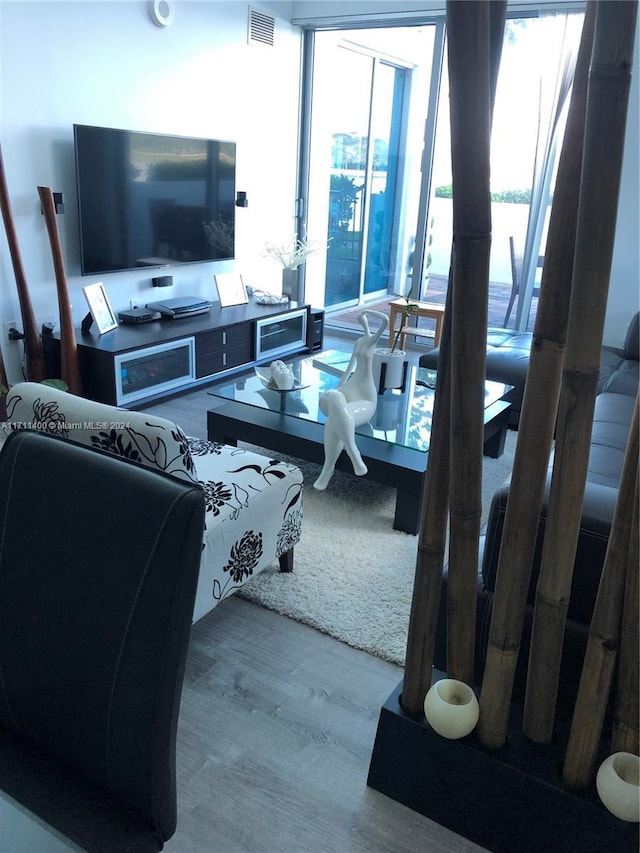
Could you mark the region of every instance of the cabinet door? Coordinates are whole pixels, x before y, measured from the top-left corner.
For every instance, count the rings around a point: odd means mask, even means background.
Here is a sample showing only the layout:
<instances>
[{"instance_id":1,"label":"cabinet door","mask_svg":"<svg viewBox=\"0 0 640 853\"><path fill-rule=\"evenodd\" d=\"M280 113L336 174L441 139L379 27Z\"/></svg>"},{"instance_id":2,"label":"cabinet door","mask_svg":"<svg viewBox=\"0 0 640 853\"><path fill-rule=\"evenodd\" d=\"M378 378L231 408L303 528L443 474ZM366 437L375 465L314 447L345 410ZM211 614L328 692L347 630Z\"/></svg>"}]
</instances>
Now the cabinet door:
<instances>
[{"instance_id":1,"label":"cabinet door","mask_svg":"<svg viewBox=\"0 0 640 853\"><path fill-rule=\"evenodd\" d=\"M194 338L190 337L177 341L144 348L115 356L114 361L116 388L116 398L118 405L132 403L152 394L167 392L180 387L194 378Z\"/></svg>"},{"instance_id":2,"label":"cabinet door","mask_svg":"<svg viewBox=\"0 0 640 853\"><path fill-rule=\"evenodd\" d=\"M222 328L209 330L198 334L196 338L196 357L209 353L225 350L232 347L247 345L251 346L253 335L253 324L249 322L244 323Z\"/></svg>"},{"instance_id":3,"label":"cabinet door","mask_svg":"<svg viewBox=\"0 0 640 853\"><path fill-rule=\"evenodd\" d=\"M201 379L215 374L253 361L253 322L246 322L227 327L209 330L197 335L196 342L196 378Z\"/></svg>"},{"instance_id":4,"label":"cabinet door","mask_svg":"<svg viewBox=\"0 0 640 853\"><path fill-rule=\"evenodd\" d=\"M307 308L279 316L258 320L256 324L256 359L263 359L267 357L275 359L287 354L297 352L306 347L307 323Z\"/></svg>"},{"instance_id":5,"label":"cabinet door","mask_svg":"<svg viewBox=\"0 0 640 853\"><path fill-rule=\"evenodd\" d=\"M201 379L232 368L251 363L253 358L251 345L246 343L239 346L232 347L214 352L209 352L196 357L196 378Z\"/></svg>"}]
</instances>

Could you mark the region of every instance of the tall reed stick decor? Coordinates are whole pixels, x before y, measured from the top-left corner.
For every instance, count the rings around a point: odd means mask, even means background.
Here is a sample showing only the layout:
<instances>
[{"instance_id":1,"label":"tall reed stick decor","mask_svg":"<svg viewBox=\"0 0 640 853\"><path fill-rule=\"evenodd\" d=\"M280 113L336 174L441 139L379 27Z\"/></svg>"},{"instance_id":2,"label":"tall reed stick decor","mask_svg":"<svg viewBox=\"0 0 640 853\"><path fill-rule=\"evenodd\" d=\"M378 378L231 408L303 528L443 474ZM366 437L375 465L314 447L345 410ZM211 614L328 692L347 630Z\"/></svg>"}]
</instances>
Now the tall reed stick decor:
<instances>
[{"instance_id":1,"label":"tall reed stick decor","mask_svg":"<svg viewBox=\"0 0 640 853\"><path fill-rule=\"evenodd\" d=\"M457 244L454 236L450 277L440 351L427 474L425 478L422 515L407 644L406 662L401 701L404 711L415 716L422 714L425 695L430 685L446 537L446 526L449 504L451 404L450 351L452 335L452 296L456 281L474 284L467 276L471 269L463 267L456 273L457 265L465 261L456 254ZM489 198L487 165L490 125L503 40L506 2L463 4L465 14L459 15L454 2L447 6L449 34L449 54L456 52L458 61L451 64L450 75L453 79L451 110L456 109L458 130L466 140L475 139L478 128L484 134L481 155L485 185L479 180L472 181L474 201L478 196L482 204L484 234L481 238L486 242L487 217L485 196ZM465 185L464 166L475 164L475 145L463 146L455 149L454 184L463 195ZM480 108L468 80L477 80L478 66L482 66L486 97ZM475 618L468 611L463 618L465 638L471 633L475 639ZM466 202L462 202L462 228L471 221ZM467 577L463 597L470 598L470 581ZM482 49L478 50L476 39L478 32L482 33ZM475 613L475 571L473 585L473 604ZM484 359L484 340L483 336L480 362ZM475 51L468 50L469 42L477 46ZM467 98L475 107L468 110ZM454 654L460 644L454 641ZM479 316L486 315L486 304ZM488 114L478 116L484 109ZM486 270L488 294L488 266ZM459 332L459 341L465 338ZM470 657L473 663L473 646Z\"/></svg>"},{"instance_id":2,"label":"tall reed stick decor","mask_svg":"<svg viewBox=\"0 0 640 853\"><path fill-rule=\"evenodd\" d=\"M635 405L616 505L599 588L593 613L580 683L563 768L563 780L572 787L586 787L594 777L596 756L599 744L619 647L624 596L629 558L630 539L638 530L633 528L634 508L638 478L638 457L640 449L640 426L638 396ZM635 666L637 671L638 660L636 647Z\"/></svg>"},{"instance_id":3,"label":"tall reed stick decor","mask_svg":"<svg viewBox=\"0 0 640 853\"><path fill-rule=\"evenodd\" d=\"M6 371L3 357L0 351L0 385L2 386L0 389L0 422L5 422L7 418L6 405L6 393L9 387L9 385Z\"/></svg>"},{"instance_id":4,"label":"tall reed stick decor","mask_svg":"<svg viewBox=\"0 0 640 853\"><path fill-rule=\"evenodd\" d=\"M56 221L55 206L51 187L38 186L38 191L45 219L51 247L58 297L60 320L61 378L66 384L70 393L82 395L82 384L79 367L76 341L63 258Z\"/></svg>"},{"instance_id":5,"label":"tall reed stick decor","mask_svg":"<svg viewBox=\"0 0 640 853\"><path fill-rule=\"evenodd\" d=\"M11 207L2 154L0 149L0 205L15 277L23 327L26 368L26 378L31 381L40 382L46 377L45 364L41 338L38 331L20 251Z\"/></svg>"},{"instance_id":6,"label":"tall reed stick decor","mask_svg":"<svg viewBox=\"0 0 640 853\"><path fill-rule=\"evenodd\" d=\"M552 739L562 646L585 487L591 430L597 385L615 230L637 9L637 3L624 0L609 0L597 3L594 43L589 79L582 174L571 299L549 507L535 607L530 652L523 730L534 742L547 743Z\"/></svg>"},{"instance_id":7,"label":"tall reed stick decor","mask_svg":"<svg viewBox=\"0 0 640 853\"><path fill-rule=\"evenodd\" d=\"M494 601L480 699L479 740L492 749L502 746L506 740L512 691L520 648L531 568L557 412L567 327L574 252L586 106L587 78L591 56L595 18L595 2L590 2L587 7L576 65L566 129L559 163L546 245L541 291L534 329L525 393L521 410L516 450L498 563Z\"/></svg>"}]
</instances>

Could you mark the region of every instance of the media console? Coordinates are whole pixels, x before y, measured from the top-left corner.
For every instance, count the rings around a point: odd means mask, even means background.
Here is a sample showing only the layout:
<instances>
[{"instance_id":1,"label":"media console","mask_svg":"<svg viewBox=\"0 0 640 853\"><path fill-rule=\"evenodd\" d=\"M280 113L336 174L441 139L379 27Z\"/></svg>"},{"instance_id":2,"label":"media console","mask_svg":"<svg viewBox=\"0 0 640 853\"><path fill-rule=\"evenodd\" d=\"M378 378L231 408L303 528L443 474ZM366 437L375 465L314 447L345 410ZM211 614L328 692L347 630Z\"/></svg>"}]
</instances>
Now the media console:
<instances>
[{"instance_id":1,"label":"media console","mask_svg":"<svg viewBox=\"0 0 640 853\"><path fill-rule=\"evenodd\" d=\"M138 325L123 325L101 336L93 327L87 332L75 331L84 396L95 401L126 407L145 403L211 382L231 373L285 356L321 348L323 312L306 305L262 306L252 301L248 304L222 308L215 302L207 314L177 319L163 319ZM43 335L43 346L49 376L60 376L60 335L55 333Z\"/></svg>"}]
</instances>

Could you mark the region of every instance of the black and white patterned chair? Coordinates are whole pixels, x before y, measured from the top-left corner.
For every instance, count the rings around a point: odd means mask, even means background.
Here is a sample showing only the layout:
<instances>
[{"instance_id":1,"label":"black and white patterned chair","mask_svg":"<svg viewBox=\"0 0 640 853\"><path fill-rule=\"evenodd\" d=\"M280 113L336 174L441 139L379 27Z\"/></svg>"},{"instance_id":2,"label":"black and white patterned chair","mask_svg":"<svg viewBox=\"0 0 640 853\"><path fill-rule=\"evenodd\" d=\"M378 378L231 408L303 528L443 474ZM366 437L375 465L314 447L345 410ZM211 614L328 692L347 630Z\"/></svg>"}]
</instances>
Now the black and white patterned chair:
<instances>
[{"instance_id":1,"label":"black and white patterned chair","mask_svg":"<svg viewBox=\"0 0 640 853\"><path fill-rule=\"evenodd\" d=\"M193 621L198 620L255 575L278 560L282 571L292 571L293 549L301 535L303 475L299 468L246 450L187 437L176 423L142 412L130 411L91 401L42 384L25 382L14 386L7 395L7 421L10 429L25 428L46 431L80 444L101 449L186 480L201 483L206 495L206 525ZM140 507L140 523L144 524L144 507ZM43 486L47 480L43 471Z\"/></svg>"}]
</instances>

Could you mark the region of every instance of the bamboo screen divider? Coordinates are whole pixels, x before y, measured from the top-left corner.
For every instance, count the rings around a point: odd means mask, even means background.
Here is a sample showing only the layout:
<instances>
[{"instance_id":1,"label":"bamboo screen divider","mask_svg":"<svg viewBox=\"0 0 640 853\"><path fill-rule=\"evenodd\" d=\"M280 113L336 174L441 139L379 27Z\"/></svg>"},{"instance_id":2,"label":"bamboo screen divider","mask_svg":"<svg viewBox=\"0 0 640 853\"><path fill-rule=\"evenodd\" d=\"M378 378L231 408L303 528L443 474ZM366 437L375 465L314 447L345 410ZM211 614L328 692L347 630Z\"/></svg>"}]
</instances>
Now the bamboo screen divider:
<instances>
[{"instance_id":1,"label":"bamboo screen divider","mask_svg":"<svg viewBox=\"0 0 640 853\"><path fill-rule=\"evenodd\" d=\"M525 393L521 410L509 499L507 505L497 569L494 601L480 701L479 738L486 747L498 748L506 742L510 705L523 628L532 561L556 420L569 310L586 108L587 79L591 56L595 19L595 4L591 2L587 8L577 60L564 140L559 162L546 246L540 298L535 323Z\"/></svg>"},{"instance_id":2,"label":"bamboo screen divider","mask_svg":"<svg viewBox=\"0 0 640 853\"><path fill-rule=\"evenodd\" d=\"M531 647L526 733L535 740L554 717L557 672L581 510L612 256L637 2L590 0L587 9L567 128L555 192L540 299L498 571L498 576L478 734L487 745L500 746L506 737L505 720L510 702L542 494L559 403L557 442L552 482L551 526L536 604L538 635ZM449 495L451 490L451 525L449 593L448 676L473 683L478 520L478 471L481 467L477 395L480 379L473 358L483 364L486 330L485 277L490 230L485 204L487 141L495 82L486 74L489 64L496 72L500 54L487 36L490 3L451 3L447 3L454 187L454 234L450 279L432 425L432 440L425 486L401 703L406 713L419 715L430 683L444 553ZM638 745L638 704L626 696L638 684L637 617L637 574L626 568L638 554L637 536L627 536L624 568L627 593L621 627L624 669L617 704L617 743ZM637 493L632 489L632 525L637 530ZM481 117L469 102L475 100L487 110ZM549 587L550 553L555 561Z\"/></svg>"},{"instance_id":3,"label":"bamboo screen divider","mask_svg":"<svg viewBox=\"0 0 640 853\"><path fill-rule=\"evenodd\" d=\"M430 685L441 579L445 550L450 481L453 481L451 513L451 539L461 536L452 556L456 567L450 617L457 627L452 633L448 651L452 666L471 684L475 641L475 595L481 504L483 410L490 240L489 156L491 120L503 38L506 2L447 3L447 14L454 196L454 233L450 277L440 351L427 476L425 481L401 704L407 713L418 715L423 712L424 697ZM473 332L467 336L468 327L477 324Z\"/></svg>"},{"instance_id":4,"label":"bamboo screen divider","mask_svg":"<svg viewBox=\"0 0 640 853\"><path fill-rule=\"evenodd\" d=\"M637 535L637 509L638 457L640 446L640 425L637 396L618 495L598 593L594 610L563 769L563 779L570 787L586 787L594 777L596 759L620 643L623 609L626 603L633 610L633 604L624 598L629 562L631 536ZM634 665L632 652L627 677L637 680L638 657L636 648ZM623 679L622 690L632 686ZM633 570L637 578L637 565ZM623 702L628 701L625 694Z\"/></svg>"},{"instance_id":5,"label":"bamboo screen divider","mask_svg":"<svg viewBox=\"0 0 640 853\"><path fill-rule=\"evenodd\" d=\"M536 599L530 649L523 730L534 742L547 743L552 739L562 646L582 510L608 294L622 164L637 8L637 3L626 0L609 0L597 3L594 43L590 69L572 287L549 506Z\"/></svg>"}]
</instances>

